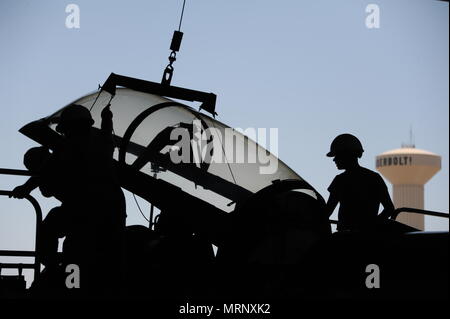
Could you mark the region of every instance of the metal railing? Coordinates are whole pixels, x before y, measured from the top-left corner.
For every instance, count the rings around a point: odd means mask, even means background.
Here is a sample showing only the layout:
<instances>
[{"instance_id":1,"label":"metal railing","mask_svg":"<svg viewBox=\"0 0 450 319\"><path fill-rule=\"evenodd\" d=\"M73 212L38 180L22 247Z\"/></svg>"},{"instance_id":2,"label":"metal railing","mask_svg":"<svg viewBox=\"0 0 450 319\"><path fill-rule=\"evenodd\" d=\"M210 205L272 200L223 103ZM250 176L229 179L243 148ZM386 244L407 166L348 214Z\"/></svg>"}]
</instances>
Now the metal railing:
<instances>
[{"instance_id":1,"label":"metal railing","mask_svg":"<svg viewBox=\"0 0 450 319\"><path fill-rule=\"evenodd\" d=\"M31 176L33 175L29 172L31 171L26 170L10 169L0 168L0 174L4 175L8 175L25 176Z\"/></svg>"},{"instance_id":2,"label":"metal railing","mask_svg":"<svg viewBox=\"0 0 450 319\"><path fill-rule=\"evenodd\" d=\"M30 195L25 195L24 199L28 200L34 208L36 216L35 244L35 251L5 250L0 250L0 256L17 257L34 257L34 263L0 263L0 269L19 269L19 271L22 269L34 269L34 281L38 280L40 273L40 260L38 252L38 243L40 235L40 230L42 222L42 211L40 205L34 197ZM0 168L0 174L8 175L25 176L31 176L30 172L25 170L21 170L9 169ZM5 196L12 197L12 191L0 190L0 196Z\"/></svg>"},{"instance_id":3,"label":"metal railing","mask_svg":"<svg viewBox=\"0 0 450 319\"><path fill-rule=\"evenodd\" d=\"M406 207L402 207L394 210L393 214L391 215L390 219L395 220L396 220L398 216L402 213L412 213L425 215L437 217L446 218L448 219L450 215L447 213L432 211L414 208ZM329 220L331 224L337 224L338 222L337 220L333 220L331 219Z\"/></svg>"},{"instance_id":4,"label":"metal railing","mask_svg":"<svg viewBox=\"0 0 450 319\"><path fill-rule=\"evenodd\" d=\"M412 213L425 215L439 217L445 218L449 219L449 214L447 213L438 212L420 209L407 207L401 207L403 208L398 208L394 210L394 212L390 218L394 220L396 220L398 216L402 213Z\"/></svg>"}]
</instances>

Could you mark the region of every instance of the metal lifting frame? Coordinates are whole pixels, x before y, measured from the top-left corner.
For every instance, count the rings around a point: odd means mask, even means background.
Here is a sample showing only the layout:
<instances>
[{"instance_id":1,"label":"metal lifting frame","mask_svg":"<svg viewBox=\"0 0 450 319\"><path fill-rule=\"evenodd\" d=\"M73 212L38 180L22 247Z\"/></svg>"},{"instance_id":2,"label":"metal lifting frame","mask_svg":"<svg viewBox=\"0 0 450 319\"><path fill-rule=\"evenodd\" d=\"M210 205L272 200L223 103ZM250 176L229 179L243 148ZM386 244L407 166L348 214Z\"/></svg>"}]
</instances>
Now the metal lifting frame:
<instances>
[{"instance_id":1,"label":"metal lifting frame","mask_svg":"<svg viewBox=\"0 0 450 319\"><path fill-rule=\"evenodd\" d=\"M215 112L216 102L216 95L212 93L207 93L168 85L132 78L112 73L101 87L101 91L105 91L109 93L113 96L115 95L117 86L124 87L138 91L182 100L194 102L201 102L200 108L210 113L214 118L217 113Z\"/></svg>"}]
</instances>

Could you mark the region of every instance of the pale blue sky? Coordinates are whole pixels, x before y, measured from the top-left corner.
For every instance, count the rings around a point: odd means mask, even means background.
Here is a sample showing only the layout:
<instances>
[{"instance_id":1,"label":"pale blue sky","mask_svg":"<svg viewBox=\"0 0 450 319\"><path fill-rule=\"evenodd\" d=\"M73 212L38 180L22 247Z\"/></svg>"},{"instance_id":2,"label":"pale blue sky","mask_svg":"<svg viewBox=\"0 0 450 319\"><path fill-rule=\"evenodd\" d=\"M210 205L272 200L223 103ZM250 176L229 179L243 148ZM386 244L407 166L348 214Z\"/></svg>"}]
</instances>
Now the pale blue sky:
<instances>
[{"instance_id":1,"label":"pale blue sky","mask_svg":"<svg viewBox=\"0 0 450 319\"><path fill-rule=\"evenodd\" d=\"M218 95L218 119L233 127L279 127L279 156L327 198L327 186L338 172L330 159L325 157L330 141L340 133L349 132L359 136L366 149L360 164L375 170L375 155L398 147L409 140L409 128L413 128L416 146L442 155L442 169L426 186L425 205L427 209L449 212L449 80L448 3L429 0L344 0L221 1L215 0L187 0L182 30L185 34L175 67L174 85L212 92ZM22 154L34 143L16 131L31 120L45 116L73 100L95 89L112 72L159 82L166 64L172 32L177 28L182 0L125 1L46 1L2 0L0 4L0 109L0 167L22 168ZM32 249L33 225L26 203L0 197L0 249ZM366 7L370 3L378 4L381 11L381 29L369 29L365 27ZM70 2L79 5L81 12L81 29L67 29L65 8ZM145 223L132 201L128 208L129 224ZM25 179L1 176L0 189L11 189ZM448 229L448 222L427 219L427 230ZM43 207L45 214L56 202L44 199ZM36 190L36 198L42 199Z\"/></svg>"}]
</instances>

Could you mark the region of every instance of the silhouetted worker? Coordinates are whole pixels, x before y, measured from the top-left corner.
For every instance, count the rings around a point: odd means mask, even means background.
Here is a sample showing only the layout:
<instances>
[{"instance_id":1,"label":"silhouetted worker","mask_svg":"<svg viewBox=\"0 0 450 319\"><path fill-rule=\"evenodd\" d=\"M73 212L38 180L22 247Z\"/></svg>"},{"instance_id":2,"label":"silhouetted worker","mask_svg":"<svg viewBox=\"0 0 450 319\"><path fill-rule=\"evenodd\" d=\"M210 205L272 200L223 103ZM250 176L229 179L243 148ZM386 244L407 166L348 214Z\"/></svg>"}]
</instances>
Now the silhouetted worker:
<instances>
[{"instance_id":1,"label":"silhouetted worker","mask_svg":"<svg viewBox=\"0 0 450 319\"><path fill-rule=\"evenodd\" d=\"M88 109L80 105L71 105L63 110L56 130L65 137L45 162L38 177L33 177L23 185L15 188L12 196L21 198L39 185L44 196L54 196L62 202L61 207L52 210L46 218L48 226L47 232L48 238L66 236L63 249L66 264L78 264L83 277L83 287L90 293L103 295L110 292L120 284L120 264L126 215L125 210L125 199L114 171L112 158L114 149L113 136L112 113L107 105L101 113L102 121L100 130L92 128L94 122ZM48 252L54 249L54 240L43 241L49 245L43 248Z\"/></svg>"},{"instance_id":2,"label":"silhouetted worker","mask_svg":"<svg viewBox=\"0 0 450 319\"><path fill-rule=\"evenodd\" d=\"M56 130L64 135L64 142L56 148L43 173L44 184L49 187L50 192L61 191L63 198L63 208L68 212L70 228L69 233L64 244L64 248L71 262L80 264L80 272L84 273L85 283L89 283L88 289L95 294L109 293L120 284L119 263L121 259L123 234L125 227L125 199L114 171L112 156L114 152L112 114L108 105L103 110L101 114L102 119L101 130L95 130L92 126L94 122L88 109L80 105L71 105L63 110L60 120Z\"/></svg>"},{"instance_id":3,"label":"silhouetted worker","mask_svg":"<svg viewBox=\"0 0 450 319\"><path fill-rule=\"evenodd\" d=\"M69 221L63 207L59 206L51 209L42 222L39 234L37 251L39 252L40 261L45 267L39 281L32 284L31 291L40 295L58 296L64 286L64 281L65 275L64 270L60 266L63 261L58 254L58 240L68 235L70 226ZM52 154L46 147L34 147L25 152L23 160L24 165L33 176L27 182L22 185L16 187L13 191L11 196L18 198L23 198L38 186L43 196L48 197L54 197L62 201L61 192L51 193L43 183L42 172Z\"/></svg>"},{"instance_id":4,"label":"silhouetted worker","mask_svg":"<svg viewBox=\"0 0 450 319\"><path fill-rule=\"evenodd\" d=\"M24 165L33 176L30 178L22 185L15 187L10 196L16 198L23 198L29 194L36 188L41 185L41 177L42 171L46 163L51 155L50 151L44 147L33 147L27 151L24 155L23 162Z\"/></svg>"},{"instance_id":5,"label":"silhouetted worker","mask_svg":"<svg viewBox=\"0 0 450 319\"><path fill-rule=\"evenodd\" d=\"M345 170L345 172L336 176L328 189L330 194L327 204L328 215L331 215L339 202L340 206L338 216L338 231L358 231L370 229L377 224L377 219L380 203L382 204L384 209L378 218L388 218L394 210L394 206L389 195L387 187L382 178L379 174L359 165L358 160L362 155L364 150L360 141L354 136L350 134L343 134L336 137L331 144L327 157L334 157L333 160L339 170Z\"/></svg>"},{"instance_id":6,"label":"silhouetted worker","mask_svg":"<svg viewBox=\"0 0 450 319\"><path fill-rule=\"evenodd\" d=\"M63 229L61 218L65 217L61 213L61 207L55 207L48 213L42 223L41 228L40 237L38 243L38 249L40 256L40 261L48 268L55 268L58 264L57 254L58 246L58 238L64 237L65 233ZM33 147L24 154L23 162L25 166L33 176L24 184L16 187L13 191L11 196L18 198L22 198L29 194L34 189L39 186L42 194L47 197L54 196L61 201L61 197L56 194L51 194L46 191L46 187L42 183L42 171L51 156L50 151L44 147Z\"/></svg>"},{"instance_id":7,"label":"silhouetted worker","mask_svg":"<svg viewBox=\"0 0 450 319\"><path fill-rule=\"evenodd\" d=\"M40 236L38 243L39 245L38 249L40 256L41 263L45 265L48 268L53 268L57 267L60 261L58 258L58 239L66 236L67 234L66 224L64 210L62 207L56 207L51 209L42 222ZM54 193L49 193L45 185L42 184L42 170L46 165L51 156L50 151L44 147L35 147L28 150L24 156L24 166L34 175L24 185L16 187L12 194L18 198L20 194L24 195L28 193L38 185L42 194L46 197L51 197L53 196L62 201L62 197L58 192Z\"/></svg>"}]
</instances>

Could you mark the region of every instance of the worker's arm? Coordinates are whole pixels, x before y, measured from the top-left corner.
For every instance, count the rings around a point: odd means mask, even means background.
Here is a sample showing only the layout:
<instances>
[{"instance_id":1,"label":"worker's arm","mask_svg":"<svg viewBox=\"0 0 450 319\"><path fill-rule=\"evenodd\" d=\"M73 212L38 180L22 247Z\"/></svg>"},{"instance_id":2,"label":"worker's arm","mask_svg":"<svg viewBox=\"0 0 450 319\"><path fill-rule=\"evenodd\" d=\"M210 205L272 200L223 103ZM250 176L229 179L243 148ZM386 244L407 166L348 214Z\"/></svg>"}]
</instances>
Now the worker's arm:
<instances>
[{"instance_id":1,"label":"worker's arm","mask_svg":"<svg viewBox=\"0 0 450 319\"><path fill-rule=\"evenodd\" d=\"M22 185L15 187L10 196L9 197L19 198L23 198L31 193L31 191L32 191L39 186L39 178L34 176L32 176Z\"/></svg>"},{"instance_id":2,"label":"worker's arm","mask_svg":"<svg viewBox=\"0 0 450 319\"><path fill-rule=\"evenodd\" d=\"M113 124L113 114L110 109L110 104L109 104L102 110L101 115L102 120L101 123L101 131L106 143L104 145L108 147L111 156L112 156L114 151L114 147Z\"/></svg>"},{"instance_id":3,"label":"worker's arm","mask_svg":"<svg viewBox=\"0 0 450 319\"><path fill-rule=\"evenodd\" d=\"M381 194L380 200L382 205L383 205L383 210L379 215L379 217L388 219L393 213L395 209L394 205L390 197L387 187L385 186L382 191Z\"/></svg>"},{"instance_id":4,"label":"worker's arm","mask_svg":"<svg viewBox=\"0 0 450 319\"><path fill-rule=\"evenodd\" d=\"M101 127L102 131L108 134L112 134L113 130L113 120L112 122L113 115L110 109L110 104L109 104L102 110L101 115L102 120L101 123Z\"/></svg>"},{"instance_id":5,"label":"worker's arm","mask_svg":"<svg viewBox=\"0 0 450 319\"><path fill-rule=\"evenodd\" d=\"M327 216L330 217L335 209L339 201L337 195L333 192L331 192L326 205Z\"/></svg>"}]
</instances>

